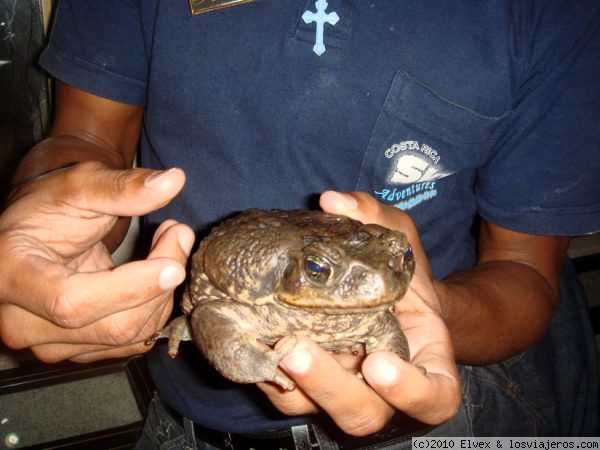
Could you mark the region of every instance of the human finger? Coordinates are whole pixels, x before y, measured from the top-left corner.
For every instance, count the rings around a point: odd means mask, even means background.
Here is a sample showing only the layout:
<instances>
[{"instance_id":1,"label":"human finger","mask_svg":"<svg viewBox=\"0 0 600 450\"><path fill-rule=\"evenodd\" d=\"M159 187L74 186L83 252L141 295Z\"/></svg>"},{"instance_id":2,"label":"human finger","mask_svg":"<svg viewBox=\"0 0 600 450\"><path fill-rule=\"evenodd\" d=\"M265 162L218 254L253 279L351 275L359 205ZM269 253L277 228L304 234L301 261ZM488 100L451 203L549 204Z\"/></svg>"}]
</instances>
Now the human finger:
<instances>
[{"instance_id":1,"label":"human finger","mask_svg":"<svg viewBox=\"0 0 600 450\"><path fill-rule=\"evenodd\" d=\"M299 337L291 353L281 360L280 366L292 377L300 392L273 391L268 393L270 399L278 409L285 413L294 415L313 412L317 409L324 410L344 432L358 436L369 434L382 428L394 413L393 409L359 377L357 373L346 369L334 357L308 338Z\"/></svg>"},{"instance_id":2,"label":"human finger","mask_svg":"<svg viewBox=\"0 0 600 450\"><path fill-rule=\"evenodd\" d=\"M285 411L289 415L293 416L314 413L319 410L319 406L312 400L300 389L294 389L291 391L284 391L274 383L258 383L259 388L265 392L269 398L270 396L273 402L277 404L281 411ZM343 352L333 351L329 352L342 367L360 377L360 367L361 363L364 358L364 350ZM290 338L285 338L278 342L275 348L281 348L279 347ZM296 339L296 336L291 339Z\"/></svg>"},{"instance_id":3,"label":"human finger","mask_svg":"<svg viewBox=\"0 0 600 450\"><path fill-rule=\"evenodd\" d=\"M193 230L186 225L172 220L162 222L155 232L149 254L147 260L162 260L166 258L179 264L181 269L184 269L194 243L195 237ZM162 291L172 297L172 289L181 283L180 278L182 274L185 279L185 273L178 272L176 278L171 280L160 278L159 283ZM162 328L164 320L153 331ZM165 274L161 273L161 278ZM168 278L172 274L167 274Z\"/></svg>"},{"instance_id":4,"label":"human finger","mask_svg":"<svg viewBox=\"0 0 600 450\"><path fill-rule=\"evenodd\" d=\"M367 357L363 363L363 377L386 402L414 418L429 424L438 424L450 418L456 413L462 399L462 390L449 332L443 320L435 292L431 284L426 277L417 277L411 285L402 301L396 303L393 311L409 343L411 355L410 363L399 358L391 352L375 352Z\"/></svg>"},{"instance_id":5,"label":"human finger","mask_svg":"<svg viewBox=\"0 0 600 450\"><path fill-rule=\"evenodd\" d=\"M29 210L34 202L38 206L57 205L75 207L88 214L97 213L116 217L121 216L128 217L144 215L165 205L179 193L185 183L185 174L181 169L155 170L143 168L137 168L122 170L115 170L95 161L88 161L73 166L52 176L44 177L24 186L11 199L12 206L19 210Z\"/></svg>"},{"instance_id":6,"label":"human finger","mask_svg":"<svg viewBox=\"0 0 600 450\"><path fill-rule=\"evenodd\" d=\"M325 211L333 214L344 215L366 224L372 223L405 233L411 245L417 263L416 270L427 275L431 273L430 266L420 241L420 237L415 224L408 214L392 206L384 205L368 194L363 192L353 192L349 193L332 191L326 191L321 194L320 201L321 208Z\"/></svg>"},{"instance_id":7,"label":"human finger","mask_svg":"<svg viewBox=\"0 0 600 450\"><path fill-rule=\"evenodd\" d=\"M54 358L58 361L69 359L74 362L81 363L85 363L112 358L117 358L135 355L147 352L153 347L156 341L148 338L154 335L156 330L162 329L170 318L173 308L173 297L172 295L158 307L151 310L151 316L145 324L147 325L140 330L139 334L132 339L130 344L117 346L111 345L62 345L54 346L50 345L43 347L34 348L34 352L39 356L42 352L46 358Z\"/></svg>"},{"instance_id":8,"label":"human finger","mask_svg":"<svg viewBox=\"0 0 600 450\"><path fill-rule=\"evenodd\" d=\"M129 340L124 341L125 343L117 345L99 344L88 344L82 343L80 338L72 335L75 343L61 342L49 344L42 344L31 347L32 351L40 360L51 363L61 361L68 359L72 361L82 363L95 361L109 358L113 358L129 356L146 352L152 348L153 343L147 339L153 334L155 330L165 325L172 311L172 301L166 301L160 307L155 309L152 314L155 318L148 321L152 324L139 331L138 335ZM77 330L65 330L65 334L73 333Z\"/></svg>"},{"instance_id":9,"label":"human finger","mask_svg":"<svg viewBox=\"0 0 600 450\"><path fill-rule=\"evenodd\" d=\"M101 213L119 216L138 216L146 214L164 206L174 198L181 190L185 182L185 174L181 169L175 168L164 170L154 170L142 168L137 168L120 171L116 171L100 167L90 174L95 189L91 190L92 195L81 198L82 203L92 210ZM68 191L73 193L73 187Z\"/></svg>"},{"instance_id":10,"label":"human finger","mask_svg":"<svg viewBox=\"0 0 600 450\"><path fill-rule=\"evenodd\" d=\"M38 347L37 351L43 351L46 355L51 354L56 358L63 359L68 358L77 362L85 362L119 355L134 354L146 351L152 346L148 344L148 338L165 325L172 311L173 302L172 292L159 309L150 305L151 316L132 328L141 330L136 336L132 337L132 341L137 340L136 344L118 347L82 345L69 345ZM187 226L172 220L167 220L160 225L155 232L148 259L169 258L178 261L184 266L188 258L195 239L193 231ZM111 328L115 328L118 321L118 314L96 324L96 328L101 328L108 319L112 320ZM143 314L138 311L135 316L139 320L143 320ZM120 315L130 314L128 311ZM106 331L98 334L105 335Z\"/></svg>"},{"instance_id":11,"label":"human finger","mask_svg":"<svg viewBox=\"0 0 600 450\"><path fill-rule=\"evenodd\" d=\"M88 266L84 272L78 272L53 261L51 255L39 258L39 250L31 249L32 255L16 258L11 265L6 267L3 276L7 278L18 278L20 285L29 287L25 295L22 291L14 295L14 303L63 327L79 328L120 311L133 308L162 294L171 291L185 279L185 265L195 237L190 227L170 221L162 225L157 231L154 245L148 260L130 262L116 268L110 267L106 270L94 270ZM20 250L25 246L20 242ZM6 297L11 297L9 292Z\"/></svg>"},{"instance_id":12,"label":"human finger","mask_svg":"<svg viewBox=\"0 0 600 450\"><path fill-rule=\"evenodd\" d=\"M65 328L15 305L9 304L0 306L0 335L7 346L15 349L19 349L50 344L87 345L98 345L119 346L143 341L152 336L156 330L162 327L166 321L172 309L172 295L164 294L138 307L116 313L80 328Z\"/></svg>"},{"instance_id":13,"label":"human finger","mask_svg":"<svg viewBox=\"0 0 600 450\"><path fill-rule=\"evenodd\" d=\"M11 203L3 213L0 226L2 233L2 253L10 255L3 247L25 244L25 250L37 254L43 252L44 256L57 262L69 263L73 258L77 258L106 237L115 226L119 217L130 217L146 214L165 205L180 191L185 181L185 174L179 168L161 171L139 168L124 170L113 170L98 162L93 161L74 165L67 169L28 183L19 189L11 198ZM117 244L111 239L111 245Z\"/></svg>"},{"instance_id":14,"label":"human finger","mask_svg":"<svg viewBox=\"0 0 600 450\"><path fill-rule=\"evenodd\" d=\"M396 208L392 209L397 213L390 215L385 209L383 205L370 195L363 192L348 192L326 191L321 194L320 201L320 205L324 211L335 214L345 215L365 223L376 223L392 229L398 229L399 225L403 228L411 228L414 226L409 216Z\"/></svg>"},{"instance_id":15,"label":"human finger","mask_svg":"<svg viewBox=\"0 0 600 450\"><path fill-rule=\"evenodd\" d=\"M82 344L77 345L71 344L48 344L36 346L31 348L34 355L43 362L52 363L68 360L79 363L88 363L113 358L119 358L137 355L149 351L152 347L142 342L129 345L115 346L86 345Z\"/></svg>"},{"instance_id":16,"label":"human finger","mask_svg":"<svg viewBox=\"0 0 600 450\"><path fill-rule=\"evenodd\" d=\"M182 263L169 258L157 258L130 262L109 270L103 270L95 272L75 272L61 265L38 258L32 257L26 259L9 270L17 272L15 276L20 274L19 281L20 285L29 287L16 296L14 303L63 327L70 328L80 328L109 315L138 306L166 292L170 292L185 279L185 269Z\"/></svg>"},{"instance_id":17,"label":"human finger","mask_svg":"<svg viewBox=\"0 0 600 450\"><path fill-rule=\"evenodd\" d=\"M179 223L174 220L167 220L160 224L154 234L149 254L147 259L165 258L169 258L174 260L185 266L194 243L195 237L193 230L185 224Z\"/></svg>"},{"instance_id":18,"label":"human finger","mask_svg":"<svg viewBox=\"0 0 600 450\"><path fill-rule=\"evenodd\" d=\"M462 398L460 382L457 373L453 370L436 370L437 363L431 360L431 354L426 358L415 358L412 363L407 362L390 352L380 351L369 355L363 364L363 376L369 384L388 404L410 416L424 423L435 425L439 424L453 417L458 410Z\"/></svg>"}]
</instances>

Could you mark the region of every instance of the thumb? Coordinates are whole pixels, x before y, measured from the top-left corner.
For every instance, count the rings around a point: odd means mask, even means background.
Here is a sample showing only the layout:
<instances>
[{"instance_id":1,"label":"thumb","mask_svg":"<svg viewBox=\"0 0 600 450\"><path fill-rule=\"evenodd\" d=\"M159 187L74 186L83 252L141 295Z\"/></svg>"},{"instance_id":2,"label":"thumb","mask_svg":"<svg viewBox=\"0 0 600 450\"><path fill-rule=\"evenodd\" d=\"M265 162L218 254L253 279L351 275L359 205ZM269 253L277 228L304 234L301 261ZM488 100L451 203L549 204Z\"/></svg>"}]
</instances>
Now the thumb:
<instances>
[{"instance_id":1,"label":"thumb","mask_svg":"<svg viewBox=\"0 0 600 450\"><path fill-rule=\"evenodd\" d=\"M334 214L345 215L366 224L376 224L405 233L411 245L417 261L417 271L430 276L431 272L429 261L426 255L415 223L409 215L395 207L383 204L370 195L364 192L348 192L326 191L321 194L320 203L321 208L326 212Z\"/></svg>"},{"instance_id":2,"label":"thumb","mask_svg":"<svg viewBox=\"0 0 600 450\"><path fill-rule=\"evenodd\" d=\"M407 214L393 207L387 207L365 192L346 192L326 191L321 194L320 201L320 206L324 211L335 214L344 215L360 221L366 224L375 223L384 226L388 228L407 232L407 234L416 234L416 229L415 224Z\"/></svg>"},{"instance_id":3,"label":"thumb","mask_svg":"<svg viewBox=\"0 0 600 450\"><path fill-rule=\"evenodd\" d=\"M45 182L55 184L48 191L54 192L55 198L72 206L92 212L114 216L138 216L147 214L162 207L172 200L181 190L185 183L185 173L180 169L176 168L160 171L142 168L119 170L111 169L100 163L94 162L85 162L77 165L72 169L54 177L48 178Z\"/></svg>"}]
</instances>

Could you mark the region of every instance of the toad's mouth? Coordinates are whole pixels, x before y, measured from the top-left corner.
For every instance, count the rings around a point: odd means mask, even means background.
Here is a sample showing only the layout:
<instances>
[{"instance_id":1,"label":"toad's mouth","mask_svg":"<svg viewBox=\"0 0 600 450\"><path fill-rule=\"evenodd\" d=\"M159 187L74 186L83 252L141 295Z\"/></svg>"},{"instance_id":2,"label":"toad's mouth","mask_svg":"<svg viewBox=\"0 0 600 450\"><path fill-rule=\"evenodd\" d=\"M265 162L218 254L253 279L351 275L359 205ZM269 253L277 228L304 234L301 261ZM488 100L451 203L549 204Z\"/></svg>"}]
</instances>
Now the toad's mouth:
<instances>
[{"instance_id":1,"label":"toad's mouth","mask_svg":"<svg viewBox=\"0 0 600 450\"><path fill-rule=\"evenodd\" d=\"M275 299L280 305L291 309L312 311L329 315L361 315L372 314L373 312L382 311L391 308L401 297L395 296L383 301L363 306L352 306L336 303L331 303L324 299L316 303L312 298L310 302L300 299L291 299L284 296L277 296Z\"/></svg>"}]
</instances>

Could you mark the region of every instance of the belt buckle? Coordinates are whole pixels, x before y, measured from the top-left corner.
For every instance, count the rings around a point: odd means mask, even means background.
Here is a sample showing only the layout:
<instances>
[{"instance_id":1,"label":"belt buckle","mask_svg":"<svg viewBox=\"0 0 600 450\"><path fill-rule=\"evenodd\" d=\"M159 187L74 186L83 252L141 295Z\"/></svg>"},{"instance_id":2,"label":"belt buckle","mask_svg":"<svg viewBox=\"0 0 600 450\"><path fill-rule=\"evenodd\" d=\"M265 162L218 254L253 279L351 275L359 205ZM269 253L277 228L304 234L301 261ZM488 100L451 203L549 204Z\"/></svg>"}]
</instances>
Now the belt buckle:
<instances>
[{"instance_id":1,"label":"belt buckle","mask_svg":"<svg viewBox=\"0 0 600 450\"><path fill-rule=\"evenodd\" d=\"M295 448L295 450L311 450L313 447L311 443L308 425L304 424L291 427L292 436Z\"/></svg>"},{"instance_id":2,"label":"belt buckle","mask_svg":"<svg viewBox=\"0 0 600 450\"><path fill-rule=\"evenodd\" d=\"M227 432L225 437L224 440L224 444L226 449L229 450L235 450L233 445L231 433Z\"/></svg>"}]
</instances>

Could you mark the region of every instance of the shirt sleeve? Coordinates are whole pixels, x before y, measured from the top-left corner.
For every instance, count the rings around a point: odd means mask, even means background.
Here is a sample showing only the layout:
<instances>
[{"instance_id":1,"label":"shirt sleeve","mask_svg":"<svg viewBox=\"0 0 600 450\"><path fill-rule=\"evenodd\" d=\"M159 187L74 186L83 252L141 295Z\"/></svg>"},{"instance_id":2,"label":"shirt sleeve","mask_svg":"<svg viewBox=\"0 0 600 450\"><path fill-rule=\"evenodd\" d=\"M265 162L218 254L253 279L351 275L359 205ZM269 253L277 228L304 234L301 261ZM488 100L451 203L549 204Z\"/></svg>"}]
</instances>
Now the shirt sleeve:
<instances>
[{"instance_id":1,"label":"shirt sleeve","mask_svg":"<svg viewBox=\"0 0 600 450\"><path fill-rule=\"evenodd\" d=\"M40 59L41 66L55 78L99 96L126 103L141 105L145 105L148 67L146 45L140 7L137 1L111 0L106 1L88 0L61 0L58 4L48 44Z\"/></svg>"},{"instance_id":2,"label":"shirt sleeve","mask_svg":"<svg viewBox=\"0 0 600 450\"><path fill-rule=\"evenodd\" d=\"M479 171L476 189L479 212L484 219L509 229L531 233L557 235L578 235L600 231L600 10L598 2L582 0L570 2L543 2L538 11L533 10L523 11L514 17L513 49L515 65L514 88L514 106L511 116L499 134L494 154ZM533 9L536 2L516 2Z\"/></svg>"}]
</instances>

